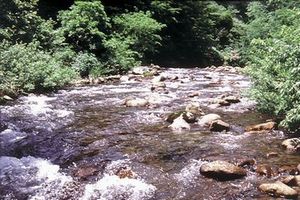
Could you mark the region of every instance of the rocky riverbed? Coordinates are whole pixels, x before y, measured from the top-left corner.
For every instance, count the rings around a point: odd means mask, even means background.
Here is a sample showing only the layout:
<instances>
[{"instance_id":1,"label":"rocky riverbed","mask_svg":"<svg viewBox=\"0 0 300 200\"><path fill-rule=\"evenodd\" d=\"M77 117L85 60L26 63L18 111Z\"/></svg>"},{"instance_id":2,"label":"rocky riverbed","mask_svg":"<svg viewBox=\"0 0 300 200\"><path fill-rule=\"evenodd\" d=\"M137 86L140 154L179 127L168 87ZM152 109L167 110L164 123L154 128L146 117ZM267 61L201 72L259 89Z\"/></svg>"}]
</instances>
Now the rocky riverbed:
<instances>
[{"instance_id":1,"label":"rocky riverbed","mask_svg":"<svg viewBox=\"0 0 300 200\"><path fill-rule=\"evenodd\" d=\"M282 198L298 198L300 181L299 170L300 157L297 152L300 148L300 140L296 138L290 139L281 131L277 127L271 116L263 115L255 111L255 103L244 96L251 84L248 78L240 74L237 68L227 67L213 67L202 69L161 68L157 66L135 68L130 74L123 76L113 76L101 79L76 82L74 86L51 94L23 96L15 100L5 97L8 102L0 107L0 199L128 199L132 200L151 199L155 200L226 199L267 199L272 196Z\"/></svg>"}]
</instances>

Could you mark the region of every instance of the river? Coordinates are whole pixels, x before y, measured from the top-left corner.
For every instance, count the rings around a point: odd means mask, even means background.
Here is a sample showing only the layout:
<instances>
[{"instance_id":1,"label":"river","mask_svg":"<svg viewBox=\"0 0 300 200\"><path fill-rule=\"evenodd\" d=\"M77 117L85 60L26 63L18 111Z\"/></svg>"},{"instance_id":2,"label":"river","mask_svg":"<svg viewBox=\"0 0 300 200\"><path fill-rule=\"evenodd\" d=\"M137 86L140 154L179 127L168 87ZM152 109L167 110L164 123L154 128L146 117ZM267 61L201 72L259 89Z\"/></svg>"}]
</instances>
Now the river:
<instances>
[{"instance_id":1,"label":"river","mask_svg":"<svg viewBox=\"0 0 300 200\"><path fill-rule=\"evenodd\" d=\"M222 182L202 176L199 171L201 165L207 161L218 160L225 160L235 163L249 159L255 159L258 164L267 164L277 169L286 166L297 166L300 160L296 154L287 153L280 145L285 136L281 131L271 131L266 134L244 134L244 126L265 122L269 117L254 111L255 103L244 96L251 84L249 79L233 70L193 69L170 68L161 70L161 74L167 78L163 81L167 87L162 90L151 89L152 77L143 77L136 75L129 78L95 85L73 86L53 93L41 95L33 94L21 97L0 107L0 199L96 199L111 200L115 199L146 200L235 199L264 199L268 197L257 190L258 184L267 180L275 180L278 176L271 177L259 176L252 170L248 170L245 178ZM165 119L169 113L184 109L191 101L200 104L204 112L219 114L223 120L230 124L230 132L211 132L195 123L191 125L191 130L173 131ZM211 106L214 99L223 94L239 95L240 102L227 106L217 107ZM125 107L124 100L130 98L147 98L150 105L141 107ZM279 156L269 158L265 155L275 151Z\"/></svg>"}]
</instances>

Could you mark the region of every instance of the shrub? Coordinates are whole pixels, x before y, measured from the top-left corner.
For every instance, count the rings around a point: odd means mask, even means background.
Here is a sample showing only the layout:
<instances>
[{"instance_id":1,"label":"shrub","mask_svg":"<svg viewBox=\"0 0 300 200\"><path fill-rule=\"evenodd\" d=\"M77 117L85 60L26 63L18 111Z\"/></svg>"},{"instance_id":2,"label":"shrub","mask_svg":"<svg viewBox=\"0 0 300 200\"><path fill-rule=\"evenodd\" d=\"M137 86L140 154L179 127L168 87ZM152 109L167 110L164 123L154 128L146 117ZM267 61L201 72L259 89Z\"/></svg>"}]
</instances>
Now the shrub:
<instances>
[{"instance_id":1,"label":"shrub","mask_svg":"<svg viewBox=\"0 0 300 200\"><path fill-rule=\"evenodd\" d=\"M118 35L114 35L113 37L105 42L105 47L107 50L106 58L105 71L106 74L111 73L115 74L116 73L123 73L127 71L131 68L140 64L139 59L141 56L138 52L133 50L129 47L134 43L130 38L124 38Z\"/></svg>"},{"instance_id":2,"label":"shrub","mask_svg":"<svg viewBox=\"0 0 300 200\"><path fill-rule=\"evenodd\" d=\"M103 67L102 63L99 61L95 55L90 53L85 53L82 52L78 53L72 64L72 68L76 70L81 76L82 77L88 77L90 73L91 70L96 71L98 71L99 72L98 76L99 75L103 74L100 72L101 70Z\"/></svg>"},{"instance_id":3,"label":"shrub","mask_svg":"<svg viewBox=\"0 0 300 200\"><path fill-rule=\"evenodd\" d=\"M257 31L258 35L250 35L249 38L252 38L247 48L246 54L248 59L248 64L247 71L253 80L252 97L256 99L260 110L276 115L284 120L281 123L282 126L287 128L292 131L298 130L300 126L300 84L299 80L300 74L300 39L298 36L300 32L299 24L300 8L291 8L291 9L284 7L270 12L266 10L262 10L265 23L269 25L272 24L272 27L268 30L264 27L255 26L255 29L263 29ZM248 28L253 28L253 26L249 26ZM248 24L254 23L253 21ZM291 21L286 19L292 19ZM257 15L258 17L262 15Z\"/></svg>"},{"instance_id":4,"label":"shrub","mask_svg":"<svg viewBox=\"0 0 300 200\"><path fill-rule=\"evenodd\" d=\"M74 5L70 6L70 10L61 11L58 16L58 18L61 24L60 30L64 35L69 43L73 46L75 50L80 51L88 50L90 51L101 50L103 47L103 42L106 37L105 31L109 26L108 21L109 19L106 14L103 6L100 1L75 1Z\"/></svg>"},{"instance_id":5,"label":"shrub","mask_svg":"<svg viewBox=\"0 0 300 200\"><path fill-rule=\"evenodd\" d=\"M34 42L29 44L18 44L12 45L6 44L2 44L2 47L0 51L0 77L1 75L0 84L0 88L6 92L11 93L15 93L24 91L27 92L33 91L46 90L55 88L60 87L68 83L76 75L73 69L64 67L64 60L55 57L49 53L42 51Z\"/></svg>"},{"instance_id":6,"label":"shrub","mask_svg":"<svg viewBox=\"0 0 300 200\"><path fill-rule=\"evenodd\" d=\"M144 12L140 11L140 12L127 13L113 18L113 27L115 31L118 35L122 37L126 40L131 42L126 42L126 45L132 45L132 49L136 50L140 55L144 55L146 53L151 53L155 52L155 49L159 46L162 39L158 33L166 26L158 22L152 18L150 12ZM115 38L113 42L117 42Z\"/></svg>"}]
</instances>

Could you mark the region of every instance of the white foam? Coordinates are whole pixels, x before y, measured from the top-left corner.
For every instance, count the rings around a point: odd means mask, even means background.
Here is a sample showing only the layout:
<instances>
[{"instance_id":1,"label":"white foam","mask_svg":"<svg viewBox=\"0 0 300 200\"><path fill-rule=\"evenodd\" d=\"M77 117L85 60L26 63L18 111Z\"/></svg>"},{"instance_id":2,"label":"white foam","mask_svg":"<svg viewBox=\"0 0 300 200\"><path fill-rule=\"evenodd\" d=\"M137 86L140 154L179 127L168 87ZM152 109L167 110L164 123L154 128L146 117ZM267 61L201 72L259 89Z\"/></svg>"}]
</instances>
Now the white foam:
<instances>
[{"instance_id":1,"label":"white foam","mask_svg":"<svg viewBox=\"0 0 300 200\"><path fill-rule=\"evenodd\" d=\"M130 160L126 159L124 160L120 160L114 161L106 167L104 177L95 183L86 185L84 195L79 199L84 200L98 199L101 200L113 200L117 199L136 200L146 200L152 198L156 190L156 187L150 184L146 183L143 179L139 178L121 178L113 173L121 167L129 167L130 163Z\"/></svg>"},{"instance_id":2,"label":"white foam","mask_svg":"<svg viewBox=\"0 0 300 200\"><path fill-rule=\"evenodd\" d=\"M156 189L153 185L145 183L143 180L127 178L122 179L115 175L110 175L106 174L104 177L95 183L86 185L84 195L81 199L82 200L98 199L103 200L128 199L126 200L144 200L149 199L153 196Z\"/></svg>"},{"instance_id":3,"label":"white foam","mask_svg":"<svg viewBox=\"0 0 300 200\"><path fill-rule=\"evenodd\" d=\"M185 186L187 186L191 184L191 183L195 183L195 182L198 177L200 173L200 169L201 165L205 163L205 161L192 159L193 160L190 160L188 165L185 167L178 173L174 175L176 180L181 184L182 184Z\"/></svg>"},{"instance_id":4,"label":"white foam","mask_svg":"<svg viewBox=\"0 0 300 200\"><path fill-rule=\"evenodd\" d=\"M55 97L48 97L43 95L39 96L32 95L25 98L25 102L28 107L29 107L30 111L30 113L37 116L38 115L47 113L52 111L51 107L52 106L48 104L47 101L55 100L57 98Z\"/></svg>"},{"instance_id":5,"label":"white foam","mask_svg":"<svg viewBox=\"0 0 300 200\"><path fill-rule=\"evenodd\" d=\"M5 157L0 157L0 178L5 181L9 175L9 178L7 182L1 182L3 184L16 187L21 193L21 190L25 194L30 194L29 199L35 199L33 200L42 199L48 199L44 197L50 192L54 194L61 190L65 184L72 181L71 177L59 172L60 168L58 165L53 165L50 161L39 158L29 156L18 159L14 157L7 157L3 156Z\"/></svg>"}]
</instances>

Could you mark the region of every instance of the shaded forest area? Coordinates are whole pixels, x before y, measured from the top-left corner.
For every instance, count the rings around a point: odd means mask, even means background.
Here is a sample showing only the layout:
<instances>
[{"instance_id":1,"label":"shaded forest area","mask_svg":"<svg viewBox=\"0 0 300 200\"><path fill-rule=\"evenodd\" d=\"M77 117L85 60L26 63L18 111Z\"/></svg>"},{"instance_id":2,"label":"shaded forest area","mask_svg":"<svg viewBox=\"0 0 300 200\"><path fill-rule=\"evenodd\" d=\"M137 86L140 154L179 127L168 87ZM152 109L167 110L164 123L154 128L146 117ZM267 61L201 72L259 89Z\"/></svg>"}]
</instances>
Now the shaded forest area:
<instances>
[{"instance_id":1,"label":"shaded forest area","mask_svg":"<svg viewBox=\"0 0 300 200\"><path fill-rule=\"evenodd\" d=\"M0 0L1 15L0 40L0 93L12 95L35 91L48 91L64 86L79 77L95 77L112 74L120 74L125 73L133 67L142 64L156 63L168 67L203 67L211 65L228 65L245 67L245 72L253 79L253 88L250 95L258 102L258 108L263 111L274 114L283 120L281 125L294 131L299 129L300 115L300 85L298 80L300 69L299 63L300 48L299 27L300 3L296 1L270 0L266 1L213 1L139 0L133 1L129 0L115 1L110 0L72 1L29 0L25 1L17 0Z\"/></svg>"}]
</instances>

